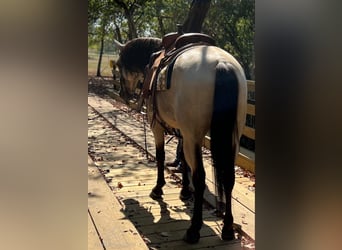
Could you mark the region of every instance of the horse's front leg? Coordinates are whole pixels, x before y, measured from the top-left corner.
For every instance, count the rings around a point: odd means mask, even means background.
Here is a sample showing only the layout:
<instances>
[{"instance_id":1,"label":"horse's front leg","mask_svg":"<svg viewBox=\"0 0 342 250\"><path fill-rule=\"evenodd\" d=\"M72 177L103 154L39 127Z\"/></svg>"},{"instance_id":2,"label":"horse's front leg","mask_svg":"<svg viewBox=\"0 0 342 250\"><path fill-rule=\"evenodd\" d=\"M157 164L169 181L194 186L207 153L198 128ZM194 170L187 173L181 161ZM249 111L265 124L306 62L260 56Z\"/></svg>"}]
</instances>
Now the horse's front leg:
<instances>
[{"instance_id":1,"label":"horse's front leg","mask_svg":"<svg viewBox=\"0 0 342 250\"><path fill-rule=\"evenodd\" d=\"M163 194L163 193L162 189L165 184L164 171L165 153L164 146L164 130L162 126L158 123L156 122L153 127L152 130L154 135L156 151L157 171L158 171L157 178L157 183L155 187L151 190L150 197L153 199L161 199Z\"/></svg>"}]
</instances>

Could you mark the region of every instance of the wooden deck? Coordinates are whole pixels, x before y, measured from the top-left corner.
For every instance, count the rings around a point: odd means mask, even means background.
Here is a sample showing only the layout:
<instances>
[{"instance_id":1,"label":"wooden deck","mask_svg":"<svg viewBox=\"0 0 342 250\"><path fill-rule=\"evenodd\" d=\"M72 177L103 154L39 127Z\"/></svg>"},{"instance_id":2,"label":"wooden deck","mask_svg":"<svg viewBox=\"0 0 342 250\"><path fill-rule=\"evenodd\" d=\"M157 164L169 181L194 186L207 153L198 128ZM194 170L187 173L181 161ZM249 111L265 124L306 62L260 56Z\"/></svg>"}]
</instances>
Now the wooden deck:
<instances>
[{"instance_id":1,"label":"wooden deck","mask_svg":"<svg viewBox=\"0 0 342 250\"><path fill-rule=\"evenodd\" d=\"M203 249L209 247L215 249L242 249L240 240L229 242L223 241L219 238L222 221L214 215L212 207L203 207L204 224L202 229L200 243L193 245L189 245L183 242L182 238L189 225L192 212L192 202L184 203L179 200L180 185L174 175L166 171L167 183L164 189L164 200L158 202L151 199L149 194L156 181L156 170L154 162L148 162L142 152L127 141L125 137L95 121L94 115L90 111L88 135L92 149L96 154L95 163L89 159L88 169L89 181L88 205L89 209L88 232L88 249ZM250 189L252 184L249 179L241 175L237 174L235 187L233 193L233 211L235 223L240 225L245 233L254 239L254 191ZM105 100L96 96L89 96L88 103L94 107L117 127L140 144L144 145L143 127L126 114L116 108ZM207 182L206 198L209 202L215 204L214 191L210 162L206 159L205 164L207 175ZM167 145L166 160L173 160L177 140L173 140ZM147 138L148 150L154 153L153 137L148 128Z\"/></svg>"},{"instance_id":2,"label":"wooden deck","mask_svg":"<svg viewBox=\"0 0 342 250\"><path fill-rule=\"evenodd\" d=\"M148 249L145 243L140 236L132 222L120 211L122 208L118 200L116 199L99 170L88 156L88 249L97 250L107 249L105 250L114 249L134 249L138 250Z\"/></svg>"}]
</instances>

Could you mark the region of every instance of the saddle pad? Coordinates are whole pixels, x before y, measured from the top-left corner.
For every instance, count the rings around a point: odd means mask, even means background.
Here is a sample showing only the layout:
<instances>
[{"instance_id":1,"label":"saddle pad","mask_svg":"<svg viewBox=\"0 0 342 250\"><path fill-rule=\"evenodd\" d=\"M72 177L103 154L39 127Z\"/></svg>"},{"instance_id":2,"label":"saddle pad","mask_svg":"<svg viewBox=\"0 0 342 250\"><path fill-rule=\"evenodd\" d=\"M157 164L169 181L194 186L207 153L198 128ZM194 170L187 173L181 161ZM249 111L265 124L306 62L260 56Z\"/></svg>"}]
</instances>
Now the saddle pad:
<instances>
[{"instance_id":1,"label":"saddle pad","mask_svg":"<svg viewBox=\"0 0 342 250\"><path fill-rule=\"evenodd\" d=\"M160 70L160 71L157 78L156 89L158 91L163 91L168 89L167 86L166 81L167 69L168 67L167 66Z\"/></svg>"},{"instance_id":2,"label":"saddle pad","mask_svg":"<svg viewBox=\"0 0 342 250\"><path fill-rule=\"evenodd\" d=\"M169 89L171 84L171 79L173 68L175 62L177 57L175 57L170 64L161 69L158 75L157 80L157 91L161 91Z\"/></svg>"}]
</instances>

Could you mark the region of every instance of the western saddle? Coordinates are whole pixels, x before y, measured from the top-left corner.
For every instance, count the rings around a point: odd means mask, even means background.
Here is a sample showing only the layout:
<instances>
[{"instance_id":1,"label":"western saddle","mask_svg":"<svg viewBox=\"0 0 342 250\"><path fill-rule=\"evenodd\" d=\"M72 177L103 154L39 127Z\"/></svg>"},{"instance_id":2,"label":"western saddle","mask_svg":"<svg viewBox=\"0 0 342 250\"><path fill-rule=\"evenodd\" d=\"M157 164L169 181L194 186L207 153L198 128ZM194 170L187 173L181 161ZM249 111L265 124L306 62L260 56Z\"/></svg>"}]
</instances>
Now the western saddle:
<instances>
[{"instance_id":1,"label":"western saddle","mask_svg":"<svg viewBox=\"0 0 342 250\"><path fill-rule=\"evenodd\" d=\"M169 67L167 71L171 73L167 75L170 79L173 66L173 64L178 56L187 50L195 46L202 45L215 45L215 40L208 35L200 33L182 33L179 28L179 31L167 34L162 38L163 49L151 55L149 64L146 67L146 72L143 84L142 91L141 105L142 105L142 101L150 95L154 95L155 88L158 74L159 74L160 70L167 66Z\"/></svg>"}]
</instances>

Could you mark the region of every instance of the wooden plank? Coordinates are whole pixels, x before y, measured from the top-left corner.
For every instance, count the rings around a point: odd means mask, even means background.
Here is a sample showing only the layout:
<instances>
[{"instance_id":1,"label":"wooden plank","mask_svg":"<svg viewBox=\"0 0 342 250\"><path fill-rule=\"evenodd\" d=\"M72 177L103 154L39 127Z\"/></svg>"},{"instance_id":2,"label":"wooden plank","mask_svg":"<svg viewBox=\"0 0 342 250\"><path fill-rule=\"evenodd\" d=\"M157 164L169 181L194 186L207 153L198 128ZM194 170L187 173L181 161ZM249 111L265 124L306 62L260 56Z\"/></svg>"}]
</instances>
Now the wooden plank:
<instances>
[{"instance_id":1,"label":"wooden plank","mask_svg":"<svg viewBox=\"0 0 342 250\"><path fill-rule=\"evenodd\" d=\"M215 247L211 249L216 250L243 250L243 249L247 250L249 248L244 248L240 245L242 244L233 244L228 246L226 245L215 246ZM208 250L208 247L203 247L205 248L199 248L195 250Z\"/></svg>"},{"instance_id":2,"label":"wooden plank","mask_svg":"<svg viewBox=\"0 0 342 250\"><path fill-rule=\"evenodd\" d=\"M247 137L252 139L255 140L255 129L247 126L244 127L243 135L247 136Z\"/></svg>"},{"instance_id":3,"label":"wooden plank","mask_svg":"<svg viewBox=\"0 0 342 250\"><path fill-rule=\"evenodd\" d=\"M161 233L167 231L169 232L172 231L184 230L184 234L189 227L192 221L188 220L172 220L171 218L171 220L163 222L164 223L157 223L146 225L141 225L141 226L137 228L145 235L156 233ZM215 226L217 225L216 221L206 221L204 220L203 222L206 228L207 227ZM181 239L182 238L178 239L181 240Z\"/></svg>"},{"instance_id":4,"label":"wooden plank","mask_svg":"<svg viewBox=\"0 0 342 250\"><path fill-rule=\"evenodd\" d=\"M93 223L89 214L88 215L88 250L104 250L104 249L95 228Z\"/></svg>"},{"instance_id":5,"label":"wooden plank","mask_svg":"<svg viewBox=\"0 0 342 250\"><path fill-rule=\"evenodd\" d=\"M148 211L153 214L156 214L155 219L156 219L160 218L156 215L159 214L159 217L162 210L160 204L155 204L151 206L151 205L146 203L144 204L139 203L140 207L137 203L135 204L129 204L125 205L124 212L128 217L133 217L134 215L134 219L149 217L146 215L146 211ZM186 214L190 214L191 210L190 206L175 205L175 206L170 205L170 201L168 199L167 208L167 212L171 217L183 219L187 217L182 216L184 215L179 213L180 210ZM204 212L202 217L206 217L210 216L210 215Z\"/></svg>"},{"instance_id":6,"label":"wooden plank","mask_svg":"<svg viewBox=\"0 0 342 250\"><path fill-rule=\"evenodd\" d=\"M247 114L255 116L255 105L249 104L247 104Z\"/></svg>"},{"instance_id":7,"label":"wooden plank","mask_svg":"<svg viewBox=\"0 0 342 250\"><path fill-rule=\"evenodd\" d=\"M254 161L255 159L255 152L252 151L241 146L240 147L240 152L243 156L244 155Z\"/></svg>"},{"instance_id":8,"label":"wooden plank","mask_svg":"<svg viewBox=\"0 0 342 250\"><path fill-rule=\"evenodd\" d=\"M136 214L137 210L133 209L134 213L130 212L129 209L126 213L131 217L132 222L136 225L144 225L142 226L152 225L158 223L170 221L175 220L184 220L189 221L189 225L192 216L192 212L189 208L185 207L181 210L180 211L176 211L171 208L168 208L162 211L162 216L161 214L161 210L160 206L158 209L149 210L150 212L153 216L152 220L149 215L146 215L146 209L144 209L145 211L145 217L142 210L140 216L136 216ZM213 212L209 212L205 209L203 212L203 219L206 220L211 220L220 221L220 219L213 215Z\"/></svg>"},{"instance_id":9,"label":"wooden plank","mask_svg":"<svg viewBox=\"0 0 342 250\"><path fill-rule=\"evenodd\" d=\"M128 195L123 195L119 193L117 193L118 198L124 203L124 207L134 207L134 209L138 208L142 208L148 210L155 209L153 208L158 208L160 209L161 204L156 201L152 200L149 196L141 197L139 197L139 200L132 198ZM181 203L181 202L178 195L164 195L162 200L167 200L167 206L172 209L178 210L182 209L184 210L189 204L189 202L183 203ZM139 206L136 205L139 204Z\"/></svg>"},{"instance_id":10,"label":"wooden plank","mask_svg":"<svg viewBox=\"0 0 342 250\"><path fill-rule=\"evenodd\" d=\"M201 249L216 249L216 246L224 246L224 249L231 250L241 250L241 244L239 240L227 241L222 241L218 235L214 235L216 236L201 237L198 243L190 245L182 241L175 241L165 242L163 245L163 249L173 249L182 250ZM155 246L158 247L158 245Z\"/></svg>"},{"instance_id":11,"label":"wooden plank","mask_svg":"<svg viewBox=\"0 0 342 250\"><path fill-rule=\"evenodd\" d=\"M236 164L244 169L252 172L255 173L255 164L253 160L247 157L240 153L239 153L237 158L236 160ZM203 145L205 148L210 149L210 137L208 136L206 136L204 140Z\"/></svg>"},{"instance_id":12,"label":"wooden plank","mask_svg":"<svg viewBox=\"0 0 342 250\"><path fill-rule=\"evenodd\" d=\"M253 173L255 173L255 162L251 159L240 153L239 153L236 159L235 165L242 167L244 169L249 171Z\"/></svg>"},{"instance_id":13,"label":"wooden plank","mask_svg":"<svg viewBox=\"0 0 342 250\"><path fill-rule=\"evenodd\" d=\"M251 81L249 80L248 79L247 84L248 91L253 92L255 92L255 81Z\"/></svg>"},{"instance_id":14,"label":"wooden plank","mask_svg":"<svg viewBox=\"0 0 342 250\"><path fill-rule=\"evenodd\" d=\"M234 187L232 193L232 198L236 201L242 203L244 207L246 207L251 213L255 213L255 198L254 200L255 195L254 192L249 190L246 186L252 182L247 182L246 184L242 184L237 181L240 179L236 179ZM213 195L215 194L215 188L214 183L211 183L207 182L208 193L205 195L211 195L212 197L207 200L211 202L209 203L214 206L216 205L215 197Z\"/></svg>"},{"instance_id":15,"label":"wooden plank","mask_svg":"<svg viewBox=\"0 0 342 250\"><path fill-rule=\"evenodd\" d=\"M241 225L243 232L245 232L250 238L255 239L255 213L250 212L250 210L245 207L244 204L240 203L233 199L232 202L232 211L234 218L234 223Z\"/></svg>"},{"instance_id":16,"label":"wooden plank","mask_svg":"<svg viewBox=\"0 0 342 250\"><path fill-rule=\"evenodd\" d=\"M88 155L88 208L96 225L96 227L102 239L106 250L116 249L148 249L148 248L130 220L126 218L124 214L120 212L121 206L117 199L115 199L113 194L106 183L101 174Z\"/></svg>"},{"instance_id":17,"label":"wooden plank","mask_svg":"<svg viewBox=\"0 0 342 250\"><path fill-rule=\"evenodd\" d=\"M124 187L119 191L121 192L115 192L122 196L126 196L128 195L133 198L145 197L149 197L149 195L152 189L140 189L139 187L135 189L130 188L130 190ZM179 196L180 190L180 188L176 188L166 187L168 188L164 188L163 193L164 191L164 195L172 195Z\"/></svg>"},{"instance_id":18,"label":"wooden plank","mask_svg":"<svg viewBox=\"0 0 342 250\"><path fill-rule=\"evenodd\" d=\"M243 188L243 185L235 185L238 186L234 188L232 193L232 197L233 199L241 204L249 210L251 211L251 213L255 214L255 196L254 192L251 191L246 188Z\"/></svg>"},{"instance_id":19,"label":"wooden plank","mask_svg":"<svg viewBox=\"0 0 342 250\"><path fill-rule=\"evenodd\" d=\"M235 178L235 183L232 195L234 199L238 200L238 201L243 203L245 207L249 209L251 212L255 213L255 195L254 191L248 189L248 187L253 185L255 181L253 181L248 178L242 176L236 175ZM214 200L210 201L209 203L214 207L216 206L214 194L216 193L216 190L214 184L214 175L213 170L211 166L208 162L204 162L205 169L206 173L206 183L208 190L212 195Z\"/></svg>"},{"instance_id":20,"label":"wooden plank","mask_svg":"<svg viewBox=\"0 0 342 250\"><path fill-rule=\"evenodd\" d=\"M185 231L183 230L172 230L174 231L169 231L160 233L156 233L148 234L147 236L151 241L152 242L158 244L166 242L179 241L177 240L182 239L185 233ZM207 239L204 237L213 236L219 237L219 236L212 228L204 226L201 230L200 233L201 237L205 239L203 240ZM198 244L197 247L199 247Z\"/></svg>"}]
</instances>

